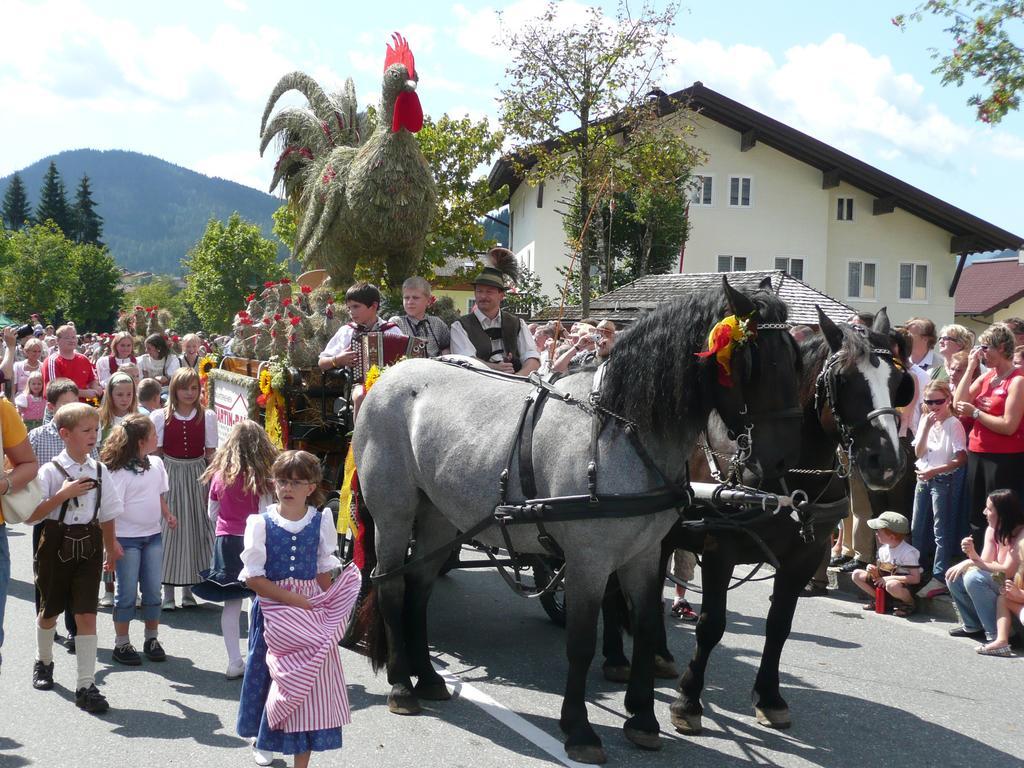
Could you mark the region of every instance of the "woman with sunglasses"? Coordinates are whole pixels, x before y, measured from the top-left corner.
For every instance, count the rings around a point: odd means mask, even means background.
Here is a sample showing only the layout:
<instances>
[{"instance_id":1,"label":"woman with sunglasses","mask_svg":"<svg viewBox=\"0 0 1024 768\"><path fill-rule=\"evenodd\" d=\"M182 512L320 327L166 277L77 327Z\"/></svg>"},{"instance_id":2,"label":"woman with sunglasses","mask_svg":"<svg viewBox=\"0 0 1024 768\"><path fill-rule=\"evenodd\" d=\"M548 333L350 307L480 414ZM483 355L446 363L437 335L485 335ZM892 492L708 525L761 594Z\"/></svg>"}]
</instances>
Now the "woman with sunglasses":
<instances>
[{"instance_id":1,"label":"woman with sunglasses","mask_svg":"<svg viewBox=\"0 0 1024 768\"><path fill-rule=\"evenodd\" d=\"M948 380L953 356L960 352L971 349L974 344L975 334L965 327L958 324L952 324L941 327L936 349L938 353L936 363L929 371L930 379L935 380Z\"/></svg>"},{"instance_id":2,"label":"woman with sunglasses","mask_svg":"<svg viewBox=\"0 0 1024 768\"><path fill-rule=\"evenodd\" d=\"M959 416L973 416L974 422L968 440L967 481L970 504L970 529L977 548L981 549L986 525L983 512L988 494L999 488L1019 489L1024 472L1024 373L1012 365L1015 338L1009 328L1000 323L991 326L980 335L979 343L968 356L968 368L955 391L955 410ZM990 369L976 380L973 376L982 364Z\"/></svg>"},{"instance_id":3,"label":"woman with sunglasses","mask_svg":"<svg viewBox=\"0 0 1024 768\"><path fill-rule=\"evenodd\" d=\"M967 525L966 516L962 521L956 501L964 483L966 456L966 433L960 422L952 413L952 393L946 381L932 381L925 387L922 404L923 413L914 442L917 478L912 520L912 545L920 552L922 565L932 560L932 578L919 592L930 599L946 592L945 573L953 563L953 558Z\"/></svg>"}]
</instances>

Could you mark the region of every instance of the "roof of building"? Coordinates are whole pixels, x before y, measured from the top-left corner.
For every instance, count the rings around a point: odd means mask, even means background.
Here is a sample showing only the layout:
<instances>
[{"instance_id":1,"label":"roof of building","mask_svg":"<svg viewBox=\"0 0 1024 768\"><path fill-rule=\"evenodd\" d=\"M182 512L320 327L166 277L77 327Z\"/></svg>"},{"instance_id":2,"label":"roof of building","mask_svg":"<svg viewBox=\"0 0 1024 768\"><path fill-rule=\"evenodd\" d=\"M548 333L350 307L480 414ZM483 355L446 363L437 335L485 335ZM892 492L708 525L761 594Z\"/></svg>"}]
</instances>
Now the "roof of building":
<instances>
[{"instance_id":1,"label":"roof of building","mask_svg":"<svg viewBox=\"0 0 1024 768\"><path fill-rule=\"evenodd\" d=\"M681 108L688 108L740 133L742 148L750 149L761 142L823 172L823 188L830 188L844 182L875 196L875 210L882 214L898 207L950 233L953 237L950 244L950 253L968 253L1020 248L1024 243L1024 237L1005 230L925 192L854 157L708 88L699 82L670 96L658 91L663 115ZM500 158L491 169L489 181L492 190L508 184L511 192L521 183L509 158Z\"/></svg>"},{"instance_id":2,"label":"roof of building","mask_svg":"<svg viewBox=\"0 0 1024 768\"><path fill-rule=\"evenodd\" d=\"M691 293L719 290L724 273L732 286L747 291L753 291L764 278L770 277L773 288L786 303L789 309L789 322L817 326L818 320L815 305L820 306L827 316L835 322L845 322L856 310L838 301L784 272L775 270L722 273L676 273L645 276L591 301L589 315L595 319L610 319L627 325L661 304ZM531 321L563 320L573 322L581 319L579 306L560 307L556 305L543 308Z\"/></svg>"},{"instance_id":3,"label":"roof of building","mask_svg":"<svg viewBox=\"0 0 1024 768\"><path fill-rule=\"evenodd\" d=\"M988 315L999 309L1006 307L1024 297L1024 267L1017 258L1001 258L995 259L978 260L963 270L955 295L955 314L972 315Z\"/></svg>"}]
</instances>

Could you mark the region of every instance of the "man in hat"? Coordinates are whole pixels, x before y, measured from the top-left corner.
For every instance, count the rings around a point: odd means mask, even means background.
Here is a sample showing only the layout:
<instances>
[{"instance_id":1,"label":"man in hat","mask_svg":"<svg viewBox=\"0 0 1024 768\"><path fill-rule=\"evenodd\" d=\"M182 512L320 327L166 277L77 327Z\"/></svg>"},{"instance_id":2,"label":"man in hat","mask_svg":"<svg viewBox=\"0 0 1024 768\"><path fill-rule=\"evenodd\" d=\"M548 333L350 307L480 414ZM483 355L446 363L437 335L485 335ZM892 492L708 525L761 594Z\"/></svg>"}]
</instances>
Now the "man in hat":
<instances>
[{"instance_id":1,"label":"man in hat","mask_svg":"<svg viewBox=\"0 0 1024 768\"><path fill-rule=\"evenodd\" d=\"M517 265L514 254L503 248L493 248L488 255L488 263L472 282L474 286L475 305L471 312L459 318L451 326L451 353L477 358L495 370L525 377L540 367L540 356L526 323L510 313L500 310L506 291L506 274L515 274Z\"/></svg>"}]
</instances>

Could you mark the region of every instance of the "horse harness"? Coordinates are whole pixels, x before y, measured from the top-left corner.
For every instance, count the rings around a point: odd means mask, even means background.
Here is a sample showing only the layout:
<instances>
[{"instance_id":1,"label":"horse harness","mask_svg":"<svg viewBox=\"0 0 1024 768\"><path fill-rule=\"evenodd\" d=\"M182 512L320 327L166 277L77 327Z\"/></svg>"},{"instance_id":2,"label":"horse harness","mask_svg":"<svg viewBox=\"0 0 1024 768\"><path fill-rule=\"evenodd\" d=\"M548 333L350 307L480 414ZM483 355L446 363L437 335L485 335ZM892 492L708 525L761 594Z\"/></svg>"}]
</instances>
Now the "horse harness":
<instances>
[{"instance_id":1,"label":"horse harness","mask_svg":"<svg viewBox=\"0 0 1024 768\"><path fill-rule=\"evenodd\" d=\"M527 378L482 368L476 364L458 360L437 360L481 375L532 386L522 405L503 469L498 478L499 499L493 513L458 535L453 540L386 573L372 575L375 583L401 575L423 563L471 540L493 525L499 525L510 560L500 562L489 548L484 548L484 552L511 588L522 596L537 597L556 590L564 579L564 554L546 528L546 524L598 519L619 519L642 516L672 509L679 515L681 524L709 530L742 527L779 510L755 510L758 517L725 515L718 512L713 503L709 507L717 513L714 519L689 517L685 511L706 506L696 505L690 484L688 463L684 462L681 481L673 480L659 467L640 440L636 423L599 404L599 396L604 367L599 365L589 398L581 399L533 373ZM591 417L591 427L586 494L544 498L538 498L533 459L533 439L535 428L549 399L554 399L580 410ZM599 437L609 423L618 423L643 464L663 485L653 490L632 494L597 493ZM538 530L538 543L562 563L545 587L524 588L520 572L525 570L524 559L512 546L509 525L534 524ZM517 504L508 503L509 482L514 466L518 466L520 482L525 501ZM747 430L748 436L759 414L749 414L743 410L748 419ZM765 329L789 328L780 322ZM750 445L748 441L745 452L749 455Z\"/></svg>"}]
</instances>

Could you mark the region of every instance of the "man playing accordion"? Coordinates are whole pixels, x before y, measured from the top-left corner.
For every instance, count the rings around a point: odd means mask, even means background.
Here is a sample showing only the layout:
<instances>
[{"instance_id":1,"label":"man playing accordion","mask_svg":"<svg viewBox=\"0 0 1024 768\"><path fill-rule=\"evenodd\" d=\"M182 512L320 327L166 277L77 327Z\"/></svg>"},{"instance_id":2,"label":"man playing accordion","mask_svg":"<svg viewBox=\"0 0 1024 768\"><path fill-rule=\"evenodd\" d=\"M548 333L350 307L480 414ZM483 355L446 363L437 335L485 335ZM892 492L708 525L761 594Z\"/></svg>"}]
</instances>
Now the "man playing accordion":
<instances>
[{"instance_id":1,"label":"man playing accordion","mask_svg":"<svg viewBox=\"0 0 1024 768\"><path fill-rule=\"evenodd\" d=\"M325 371L341 368L352 369L354 383L352 393L354 417L364 396L363 381L367 367L362 365L361 340L369 334L380 334L384 337L395 337L398 341L406 338L395 323L382 321L378 316L382 296L377 287L364 281L352 285L346 292L344 301L352 321L342 326L329 341L319 358L319 368ZM382 360L381 365L388 361Z\"/></svg>"}]
</instances>

